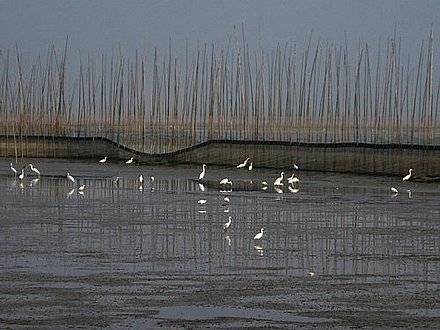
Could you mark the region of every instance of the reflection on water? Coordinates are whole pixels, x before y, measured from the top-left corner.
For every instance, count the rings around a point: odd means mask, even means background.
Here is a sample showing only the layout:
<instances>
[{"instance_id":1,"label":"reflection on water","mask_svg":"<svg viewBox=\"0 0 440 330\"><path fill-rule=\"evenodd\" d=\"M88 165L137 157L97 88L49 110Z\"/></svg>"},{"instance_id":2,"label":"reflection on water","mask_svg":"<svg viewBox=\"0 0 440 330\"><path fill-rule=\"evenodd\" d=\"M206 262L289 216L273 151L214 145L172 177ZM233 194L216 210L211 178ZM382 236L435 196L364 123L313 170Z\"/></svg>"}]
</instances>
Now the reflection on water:
<instances>
[{"instance_id":1,"label":"reflection on water","mask_svg":"<svg viewBox=\"0 0 440 330\"><path fill-rule=\"evenodd\" d=\"M105 272L151 272L161 274L268 276L307 276L311 271L317 275L354 275L358 281L373 281L382 277L430 282L440 280L440 241L439 186L430 184L401 183L399 178L358 177L301 173L301 182L295 186L285 185L276 189L271 184L279 173L255 169L250 173L224 168L208 169L203 186L197 182L200 167L129 167L124 164L105 165L77 162L71 163L34 161L44 170L42 178L27 177L21 182L10 173L8 160L0 162L0 263L2 271L17 270L65 275L78 275ZM222 191L218 183L222 177L233 178L232 191ZM74 184L66 180L64 169L67 165L77 180ZM263 239L256 241L252 239L261 227L265 228ZM399 185L400 194L396 196L389 190L392 185ZM228 229L223 228L230 215L232 220ZM138 178L141 173L146 178L141 185ZM82 194L77 188L84 183Z\"/></svg>"}]
</instances>

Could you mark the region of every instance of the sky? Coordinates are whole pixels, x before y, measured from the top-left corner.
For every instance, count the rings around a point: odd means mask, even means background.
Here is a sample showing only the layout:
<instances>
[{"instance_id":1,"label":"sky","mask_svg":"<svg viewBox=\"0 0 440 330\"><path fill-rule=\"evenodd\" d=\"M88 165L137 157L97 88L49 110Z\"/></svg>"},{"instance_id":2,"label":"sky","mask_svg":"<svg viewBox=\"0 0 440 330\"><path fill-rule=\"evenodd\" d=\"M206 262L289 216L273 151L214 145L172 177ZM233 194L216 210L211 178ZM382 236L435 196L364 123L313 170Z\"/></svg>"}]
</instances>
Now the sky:
<instances>
[{"instance_id":1,"label":"sky","mask_svg":"<svg viewBox=\"0 0 440 330\"><path fill-rule=\"evenodd\" d=\"M15 49L16 44L25 55L45 54L50 44L62 50L67 37L69 56L91 53L110 53L113 47L120 48L129 53L139 50L148 52L155 48L166 53L170 40L174 53L184 56L186 44L192 50L200 43L227 45L242 40L242 31L246 41L253 48L260 46L267 51L275 48L277 44L304 47L311 34L315 40L343 47L345 35L351 47L367 43L374 47L392 37L395 31L401 40L403 53L416 54L423 40L427 40L432 25L434 32L435 46L440 44L440 0L371 0L367 1L327 0L282 1L278 0L227 0L223 1L199 0L169 0L151 1L129 0L71 0L0 0L0 50Z\"/></svg>"}]
</instances>

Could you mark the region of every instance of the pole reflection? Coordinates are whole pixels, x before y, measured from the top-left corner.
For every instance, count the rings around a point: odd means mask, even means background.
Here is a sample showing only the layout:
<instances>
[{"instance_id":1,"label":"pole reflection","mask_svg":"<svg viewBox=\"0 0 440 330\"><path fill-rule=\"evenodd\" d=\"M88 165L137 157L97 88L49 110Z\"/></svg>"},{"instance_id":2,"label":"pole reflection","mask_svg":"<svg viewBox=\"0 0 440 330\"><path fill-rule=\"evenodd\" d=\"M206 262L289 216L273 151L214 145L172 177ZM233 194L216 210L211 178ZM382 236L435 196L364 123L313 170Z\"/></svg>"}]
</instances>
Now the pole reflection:
<instances>
[{"instance_id":1,"label":"pole reflection","mask_svg":"<svg viewBox=\"0 0 440 330\"><path fill-rule=\"evenodd\" d=\"M64 178L55 177L29 178L22 181L9 176L0 176L1 203L0 230L1 265L5 271L25 267L31 271L70 274L85 274L103 271L173 273L193 275L290 276L304 276L311 272L319 276L349 276L360 282L374 282L392 278L428 282L439 280L440 268L440 234L439 211L435 204L439 194L430 192L415 194L412 199L395 198L372 187L356 187L342 186L336 189L318 180L307 186L301 186L295 194L285 193L280 195L271 188L262 192L261 188L220 192L214 182L208 182L202 189L197 181L176 169L174 175L158 175L154 181L145 180L142 191L138 189L139 181L136 175L121 177L117 183L110 177L79 177L80 184L85 184L83 195ZM253 237L262 226L266 229L262 240L254 241ZM222 229L229 216L233 218L229 229ZM197 200L206 198L206 204L200 205Z\"/></svg>"}]
</instances>

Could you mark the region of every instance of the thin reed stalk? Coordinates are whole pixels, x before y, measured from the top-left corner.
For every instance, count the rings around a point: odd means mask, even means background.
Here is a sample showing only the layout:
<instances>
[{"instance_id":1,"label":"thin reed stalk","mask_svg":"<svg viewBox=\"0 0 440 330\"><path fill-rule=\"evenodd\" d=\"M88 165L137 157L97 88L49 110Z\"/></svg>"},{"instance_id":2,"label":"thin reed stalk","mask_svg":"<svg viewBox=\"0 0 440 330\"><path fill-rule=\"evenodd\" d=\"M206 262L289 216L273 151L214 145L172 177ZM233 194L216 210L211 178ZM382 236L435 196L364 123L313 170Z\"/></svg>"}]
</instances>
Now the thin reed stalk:
<instances>
[{"instance_id":1,"label":"thin reed stalk","mask_svg":"<svg viewBox=\"0 0 440 330\"><path fill-rule=\"evenodd\" d=\"M242 40L225 50L221 45L201 45L190 55L188 48L184 60L175 55L170 41L166 56L161 57L156 48L151 58L136 51L133 59L123 54L122 50L112 51L111 56L90 54L80 60L77 70L67 63L68 41L59 54L53 46L49 47L45 58L40 56L29 62L17 48L0 52L0 134L13 137L15 145L27 150L26 136L50 136L105 137L125 146L144 152L157 153L173 151L209 140L221 139L332 143L345 142L382 144L386 143L438 145L440 82L435 76L433 34L432 29L427 43L422 41L415 66L408 55L406 63L402 65L401 42L396 35L386 41L385 47L379 43L376 57L368 44L360 45L353 51L349 48L347 38L344 46L323 44L310 36L306 48L302 52L287 44L265 54L261 48L252 53L242 33Z\"/></svg>"}]
</instances>

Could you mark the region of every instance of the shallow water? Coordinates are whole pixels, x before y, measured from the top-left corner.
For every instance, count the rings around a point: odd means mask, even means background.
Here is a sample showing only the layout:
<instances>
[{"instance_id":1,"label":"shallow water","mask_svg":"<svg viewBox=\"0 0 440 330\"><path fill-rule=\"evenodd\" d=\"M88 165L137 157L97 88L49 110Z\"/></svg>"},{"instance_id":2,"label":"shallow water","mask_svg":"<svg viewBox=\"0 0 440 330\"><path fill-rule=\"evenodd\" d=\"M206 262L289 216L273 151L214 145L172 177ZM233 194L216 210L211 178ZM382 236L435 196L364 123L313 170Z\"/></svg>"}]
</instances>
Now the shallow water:
<instances>
[{"instance_id":1,"label":"shallow water","mask_svg":"<svg viewBox=\"0 0 440 330\"><path fill-rule=\"evenodd\" d=\"M94 293L93 298L80 298L107 306L116 306L129 296L137 302L130 312L109 308L100 323L87 326L109 326L130 320L139 326L139 319L163 321L174 307L161 301L175 301L175 305L182 306L182 296L189 306L194 306L191 294L202 291L207 293L199 304L211 305L207 285L222 286L229 282L298 279L333 279L335 283L368 284L399 283L399 292L437 289L440 278L440 189L438 184L402 182L400 177L357 176L296 171L300 181L296 186L285 185L277 192L272 183L279 175L278 171L256 169L252 171L209 166L202 186L197 183L200 166L145 167L115 163L99 164L95 162L63 160L27 159L24 164L31 162L43 173L39 179L27 168L28 176L22 181L14 177L9 168L10 159L2 159L0 164L0 273L2 280L1 301L21 301L22 312L13 317L9 308L3 309L0 316L9 325L23 325L31 319L36 325L53 326L57 323L41 323L41 319L47 321L48 306L30 312L24 301L47 301L47 294L53 297L55 289L61 301L59 290L84 294ZM285 302L278 291L263 286L263 292L244 293L234 303L218 302L222 306L236 306L238 302L289 303L295 298L287 294ZM232 190L222 188L218 183L225 176L233 181ZM228 309L214 309L214 317L226 318ZM265 228L263 238L257 242L253 238L261 227ZM69 305L52 312L60 317L68 312ZM76 178L76 183L69 182L65 177L67 170ZM148 291L148 308L139 303ZM226 231L221 227L232 216L231 226ZM138 178L141 173L146 178L141 188ZM239 309L235 308L230 316L236 320ZM396 196L390 190L391 185L400 190ZM24 284L28 287L37 286L39 290L21 289ZM85 188L82 194L76 189L83 184ZM261 181L269 182L265 191Z\"/></svg>"}]
</instances>

